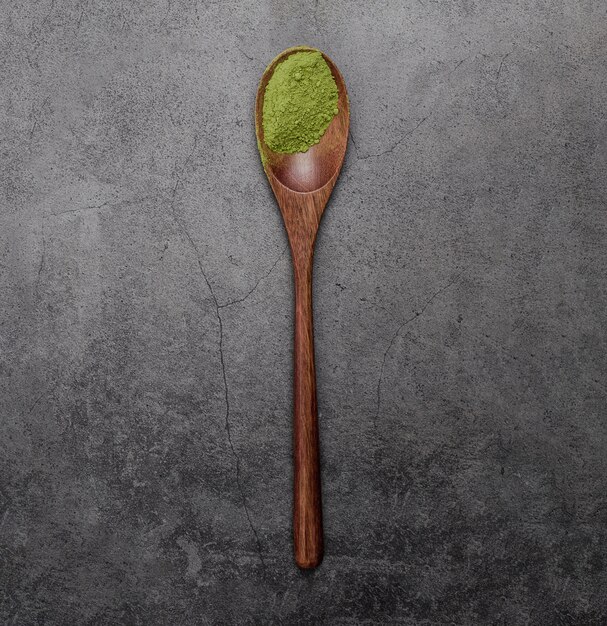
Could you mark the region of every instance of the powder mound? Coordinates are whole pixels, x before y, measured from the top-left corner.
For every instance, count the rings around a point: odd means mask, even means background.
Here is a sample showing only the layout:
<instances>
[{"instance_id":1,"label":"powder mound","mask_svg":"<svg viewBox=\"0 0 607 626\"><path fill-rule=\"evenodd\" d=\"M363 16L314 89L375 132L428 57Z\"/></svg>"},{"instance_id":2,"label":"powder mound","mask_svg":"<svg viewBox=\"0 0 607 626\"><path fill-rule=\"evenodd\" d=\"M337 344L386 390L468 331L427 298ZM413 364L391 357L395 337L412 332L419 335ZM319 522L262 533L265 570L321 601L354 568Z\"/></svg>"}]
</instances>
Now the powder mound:
<instances>
[{"instance_id":1,"label":"powder mound","mask_svg":"<svg viewBox=\"0 0 607 626\"><path fill-rule=\"evenodd\" d=\"M313 145L319 142L333 118L338 112L338 89L329 67L319 51L293 53L283 61L277 64L265 90L262 119L265 142L272 151L280 153L305 152Z\"/></svg>"}]
</instances>

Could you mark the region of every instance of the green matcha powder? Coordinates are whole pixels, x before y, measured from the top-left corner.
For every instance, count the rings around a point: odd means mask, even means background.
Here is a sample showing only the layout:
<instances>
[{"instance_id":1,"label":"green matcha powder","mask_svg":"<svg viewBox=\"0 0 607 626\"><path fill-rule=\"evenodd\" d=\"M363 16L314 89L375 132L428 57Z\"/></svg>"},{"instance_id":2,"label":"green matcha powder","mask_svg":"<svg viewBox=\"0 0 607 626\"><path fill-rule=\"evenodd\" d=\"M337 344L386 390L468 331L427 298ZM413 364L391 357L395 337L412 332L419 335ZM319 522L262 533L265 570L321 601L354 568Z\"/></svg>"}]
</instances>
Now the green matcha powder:
<instances>
[{"instance_id":1,"label":"green matcha powder","mask_svg":"<svg viewBox=\"0 0 607 626\"><path fill-rule=\"evenodd\" d=\"M333 118L338 112L338 89L329 67L319 51L311 52L295 52L277 65L266 87L263 105L263 129L265 142L272 151L280 153L304 152L319 142Z\"/></svg>"}]
</instances>

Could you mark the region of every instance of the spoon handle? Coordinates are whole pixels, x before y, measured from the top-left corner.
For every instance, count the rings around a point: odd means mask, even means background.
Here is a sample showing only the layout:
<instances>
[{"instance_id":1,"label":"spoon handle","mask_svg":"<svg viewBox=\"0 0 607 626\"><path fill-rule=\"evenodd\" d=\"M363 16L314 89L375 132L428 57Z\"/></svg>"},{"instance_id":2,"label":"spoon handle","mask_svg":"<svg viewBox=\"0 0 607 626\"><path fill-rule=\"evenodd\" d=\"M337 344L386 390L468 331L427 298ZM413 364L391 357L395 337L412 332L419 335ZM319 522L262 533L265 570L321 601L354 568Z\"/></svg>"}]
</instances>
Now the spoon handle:
<instances>
[{"instance_id":1,"label":"spoon handle","mask_svg":"<svg viewBox=\"0 0 607 626\"><path fill-rule=\"evenodd\" d=\"M305 569L317 567L320 563L323 555L323 540L318 427L313 334L312 289L312 253L299 256L294 255L295 293L294 383L294 426L293 430L294 470L294 500L293 523L295 560L298 566Z\"/></svg>"}]
</instances>

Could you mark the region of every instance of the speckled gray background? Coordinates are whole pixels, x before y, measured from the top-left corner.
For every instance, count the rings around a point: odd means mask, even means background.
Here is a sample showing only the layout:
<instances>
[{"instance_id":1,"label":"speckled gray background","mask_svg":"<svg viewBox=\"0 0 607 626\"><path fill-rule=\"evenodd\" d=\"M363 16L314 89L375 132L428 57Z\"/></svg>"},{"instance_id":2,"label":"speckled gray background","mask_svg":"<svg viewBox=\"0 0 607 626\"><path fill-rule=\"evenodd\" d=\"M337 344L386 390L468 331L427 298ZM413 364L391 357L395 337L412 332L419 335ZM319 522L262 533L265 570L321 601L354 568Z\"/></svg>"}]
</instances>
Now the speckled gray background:
<instances>
[{"instance_id":1,"label":"speckled gray background","mask_svg":"<svg viewBox=\"0 0 607 626\"><path fill-rule=\"evenodd\" d=\"M0 624L189 624L607 624L607 369L606 190L607 18L602 0L489 1L461 0L258 2L167 0L25 0L1 3L0 418ZM253 105L257 82L267 62L285 47L301 43L319 46L333 58L346 78L352 106L352 136L344 168L322 224L315 264L315 314L327 557L319 570L305 575L292 563L290 530L291 482L290 440L292 302L291 269L281 220L259 162L253 131Z\"/></svg>"}]
</instances>

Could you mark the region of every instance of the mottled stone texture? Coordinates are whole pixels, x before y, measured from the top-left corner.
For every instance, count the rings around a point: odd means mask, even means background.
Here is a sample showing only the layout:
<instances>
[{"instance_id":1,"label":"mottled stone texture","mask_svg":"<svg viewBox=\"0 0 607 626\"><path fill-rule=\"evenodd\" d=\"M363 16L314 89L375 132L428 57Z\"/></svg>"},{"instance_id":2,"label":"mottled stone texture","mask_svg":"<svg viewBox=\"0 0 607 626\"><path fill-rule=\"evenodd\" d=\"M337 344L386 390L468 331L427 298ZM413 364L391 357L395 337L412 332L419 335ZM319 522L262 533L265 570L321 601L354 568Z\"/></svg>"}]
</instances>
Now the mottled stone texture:
<instances>
[{"instance_id":1,"label":"mottled stone texture","mask_svg":"<svg viewBox=\"0 0 607 626\"><path fill-rule=\"evenodd\" d=\"M603 0L519 2L460 0L357 1L19 0L1 2L0 422L0 623L12 625L199 624L607 624L607 265L606 14ZM353 127L345 165L322 224L315 263L316 344L322 444L326 555L320 570L301 574L292 562L290 426L293 292L285 234L255 148L253 106L257 82L271 57L294 43L319 46L337 62L349 87Z\"/></svg>"}]
</instances>

